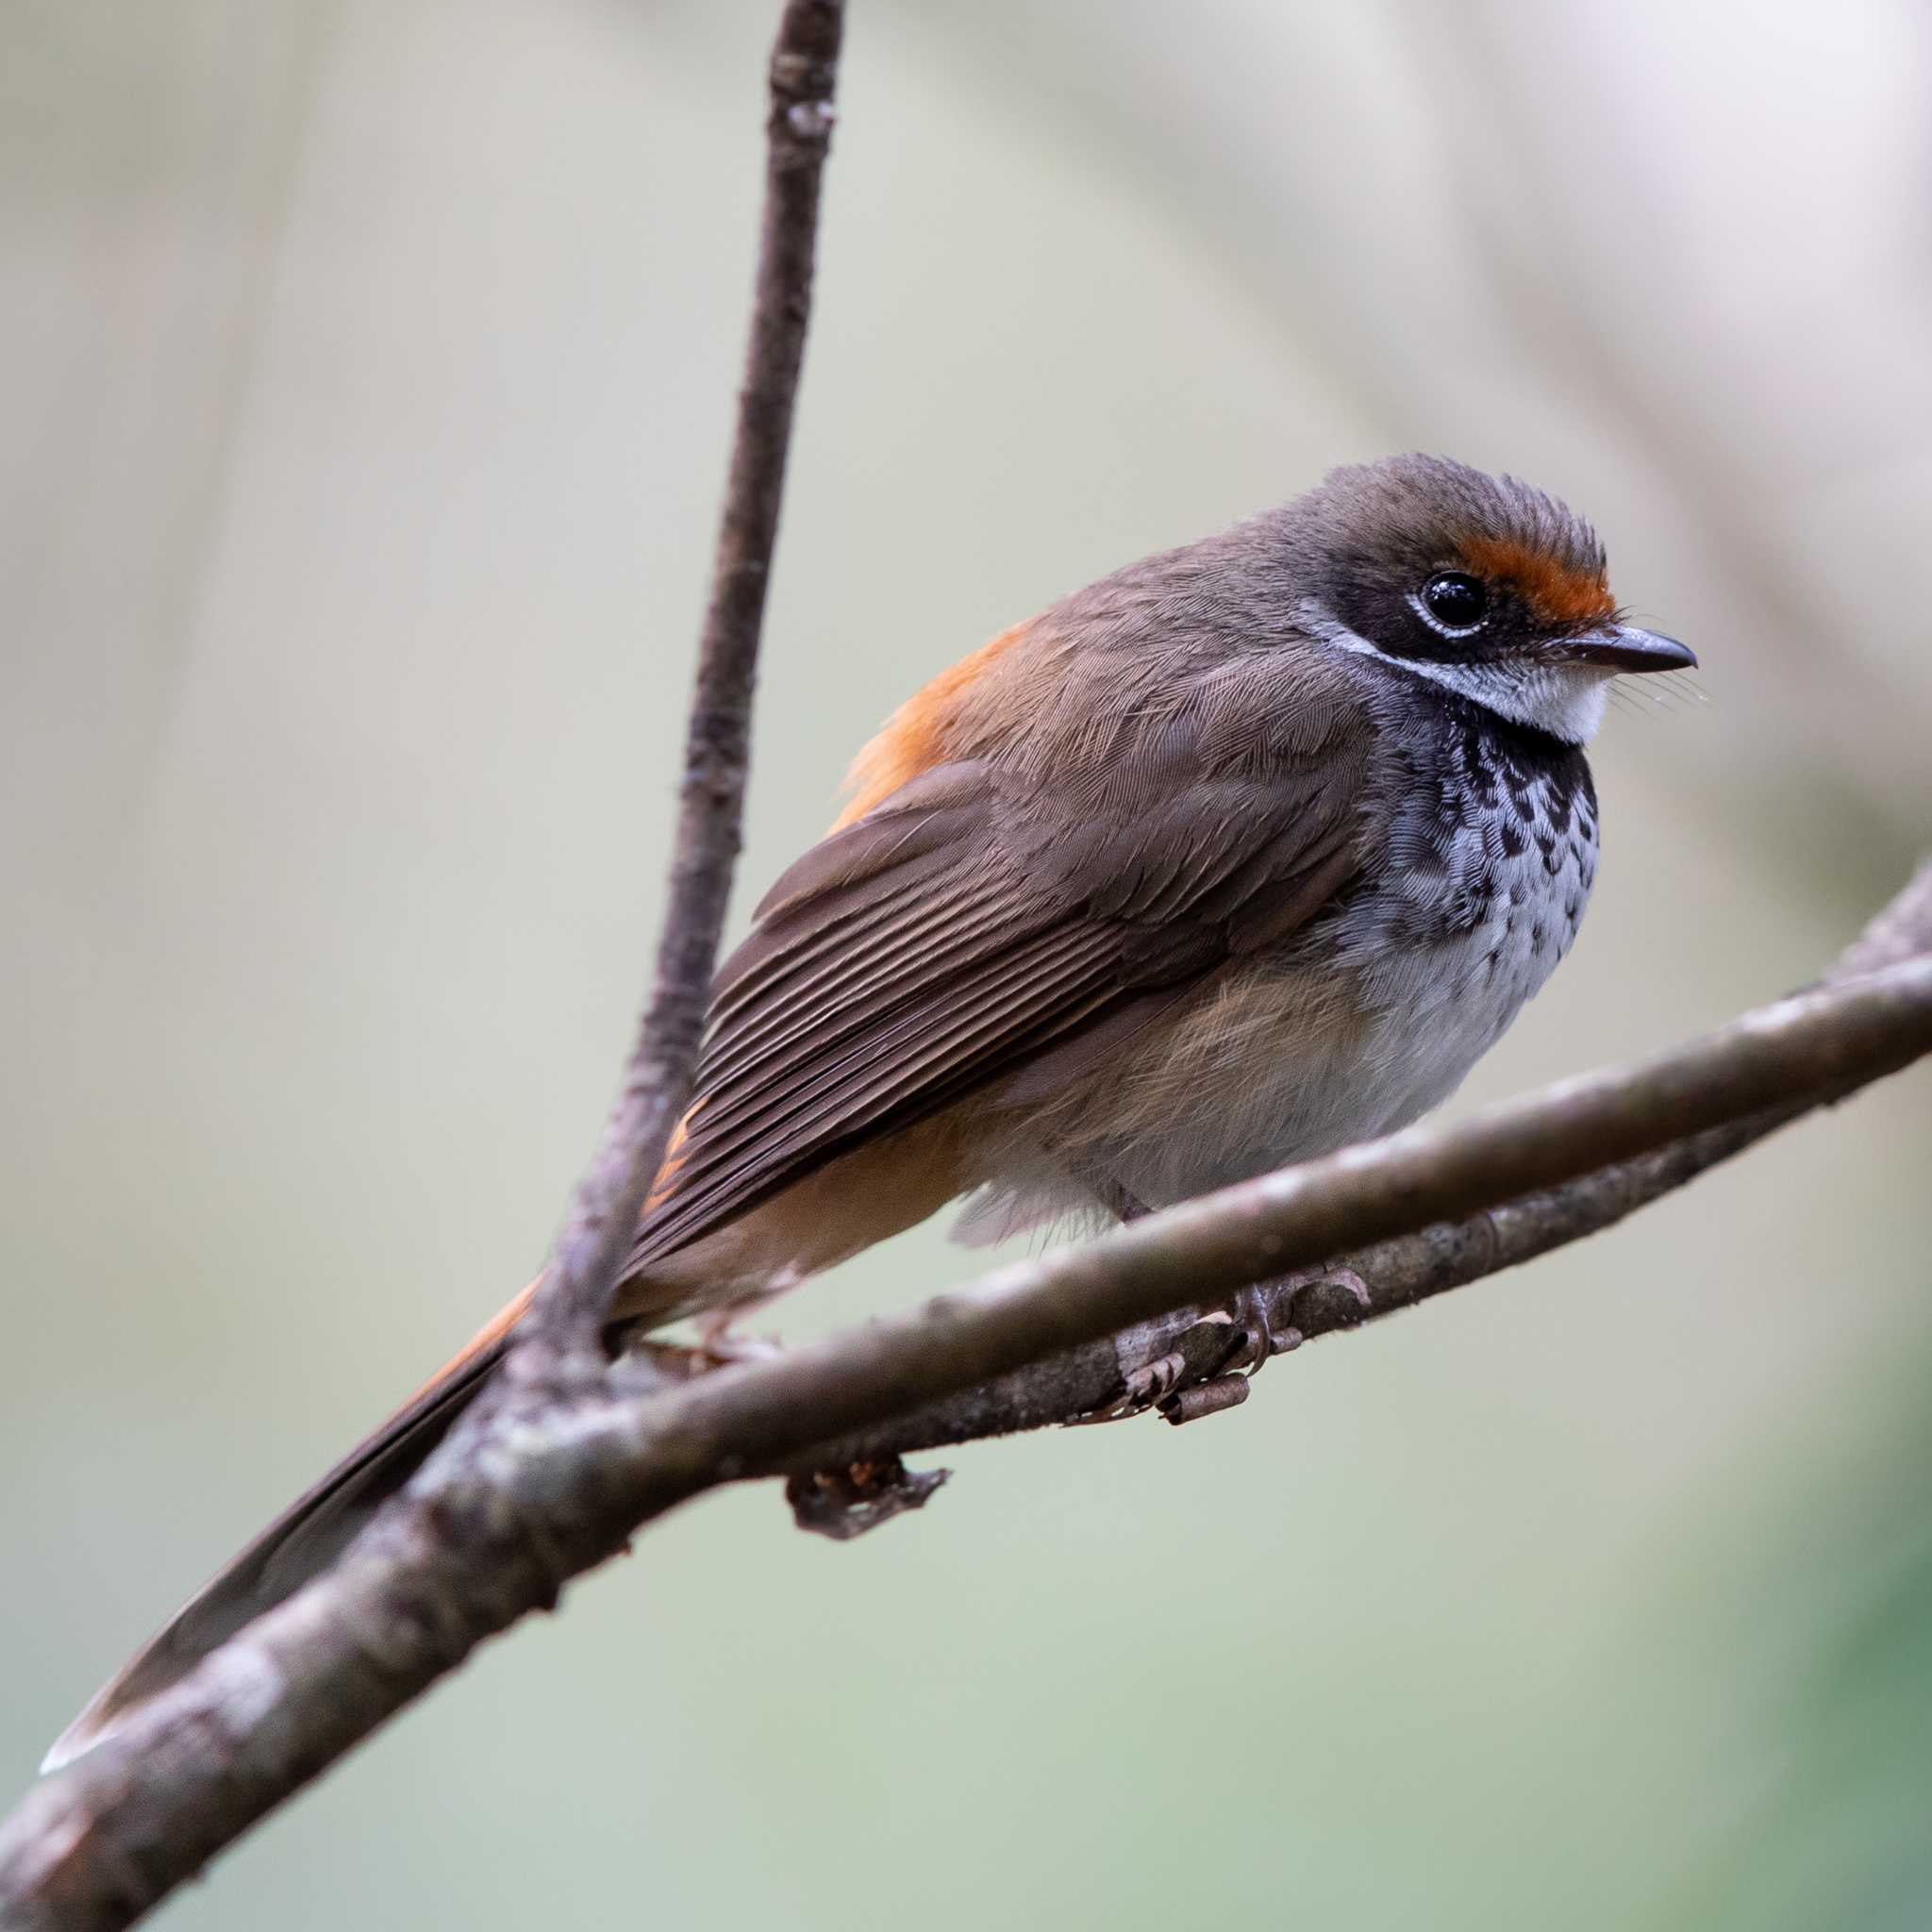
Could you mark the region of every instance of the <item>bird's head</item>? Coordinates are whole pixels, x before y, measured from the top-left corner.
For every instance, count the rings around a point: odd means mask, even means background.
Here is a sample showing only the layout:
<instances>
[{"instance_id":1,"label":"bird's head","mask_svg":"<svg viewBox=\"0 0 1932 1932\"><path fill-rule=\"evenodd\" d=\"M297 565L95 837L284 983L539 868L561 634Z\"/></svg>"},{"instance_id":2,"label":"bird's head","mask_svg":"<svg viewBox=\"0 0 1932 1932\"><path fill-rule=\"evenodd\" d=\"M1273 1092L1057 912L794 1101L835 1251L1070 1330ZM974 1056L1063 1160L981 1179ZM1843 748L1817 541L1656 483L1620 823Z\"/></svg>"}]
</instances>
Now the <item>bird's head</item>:
<instances>
[{"instance_id":1,"label":"bird's head","mask_svg":"<svg viewBox=\"0 0 1932 1932\"><path fill-rule=\"evenodd\" d=\"M1556 500L1509 477L1494 477L1445 458L1412 455L1332 471L1320 486L1288 508L1287 533L1304 596L1298 619L1331 645L1397 667L1521 723L1577 744L1588 740L1600 723L1609 681L1616 675L1691 668L1697 659L1684 644L1624 622L1607 583L1605 551L1590 525Z\"/></svg>"}]
</instances>

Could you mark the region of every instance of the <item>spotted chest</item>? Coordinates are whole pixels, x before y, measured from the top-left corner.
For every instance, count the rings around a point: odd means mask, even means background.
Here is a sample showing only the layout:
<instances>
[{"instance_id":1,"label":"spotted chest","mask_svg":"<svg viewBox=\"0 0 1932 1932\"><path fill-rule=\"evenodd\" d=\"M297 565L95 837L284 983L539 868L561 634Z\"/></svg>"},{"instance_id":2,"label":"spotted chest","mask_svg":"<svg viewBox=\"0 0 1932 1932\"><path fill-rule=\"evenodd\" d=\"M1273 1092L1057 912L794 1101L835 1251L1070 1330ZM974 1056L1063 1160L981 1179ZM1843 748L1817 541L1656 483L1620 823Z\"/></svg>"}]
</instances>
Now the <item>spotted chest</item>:
<instances>
[{"instance_id":1,"label":"spotted chest","mask_svg":"<svg viewBox=\"0 0 1932 1932\"><path fill-rule=\"evenodd\" d=\"M1374 1018L1368 1059L1374 1073L1370 1110L1383 1116L1374 1132L1404 1124L1445 1097L1546 980L1575 937L1595 878L1599 814L1583 750L1457 702L1435 708L1390 832L1386 859L1373 884L1341 915L1339 948Z\"/></svg>"}]
</instances>

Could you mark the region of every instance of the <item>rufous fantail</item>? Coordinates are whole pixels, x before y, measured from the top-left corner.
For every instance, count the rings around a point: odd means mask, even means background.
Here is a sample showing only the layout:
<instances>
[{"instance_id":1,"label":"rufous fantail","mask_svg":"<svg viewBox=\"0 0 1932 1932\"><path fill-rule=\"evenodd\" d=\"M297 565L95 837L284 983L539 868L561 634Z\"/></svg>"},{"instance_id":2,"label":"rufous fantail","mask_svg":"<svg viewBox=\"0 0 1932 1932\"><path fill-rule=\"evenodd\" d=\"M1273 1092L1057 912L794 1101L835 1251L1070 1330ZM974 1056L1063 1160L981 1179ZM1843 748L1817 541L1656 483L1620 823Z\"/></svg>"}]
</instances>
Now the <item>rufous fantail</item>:
<instances>
[{"instance_id":1,"label":"rufous fantail","mask_svg":"<svg viewBox=\"0 0 1932 1932\"><path fill-rule=\"evenodd\" d=\"M1621 622L1591 529L1547 495L1443 459L1413 456L1336 471L1309 492L1203 541L1132 563L1008 630L927 684L858 756L850 802L830 831L778 879L717 979L692 1099L645 1210L609 1315L618 1329L730 1318L968 1195L961 1235L972 1241L1073 1219L1129 1216L1406 1124L1448 1095L1550 974L1575 934L1597 868L1598 811L1585 755L1613 676L1694 665L1687 647ZM245 1551L101 1693L54 1748L58 1762L324 1566L413 1471L501 1360L529 1292Z\"/></svg>"}]
</instances>

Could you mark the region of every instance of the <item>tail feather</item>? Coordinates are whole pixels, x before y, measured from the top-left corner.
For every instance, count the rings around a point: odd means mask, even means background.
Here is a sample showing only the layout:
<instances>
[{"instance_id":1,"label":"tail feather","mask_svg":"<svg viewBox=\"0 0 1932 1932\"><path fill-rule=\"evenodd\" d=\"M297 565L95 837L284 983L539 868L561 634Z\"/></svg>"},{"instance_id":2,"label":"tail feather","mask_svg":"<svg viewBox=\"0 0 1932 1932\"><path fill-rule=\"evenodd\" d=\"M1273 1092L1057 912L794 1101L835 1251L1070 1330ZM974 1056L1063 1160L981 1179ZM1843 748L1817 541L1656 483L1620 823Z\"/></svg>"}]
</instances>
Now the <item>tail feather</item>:
<instances>
[{"instance_id":1,"label":"tail feather","mask_svg":"<svg viewBox=\"0 0 1932 1932\"><path fill-rule=\"evenodd\" d=\"M383 1504L406 1485L499 1366L533 1291L525 1290L416 1396L278 1517L188 1603L93 1699L47 1752L42 1770L55 1770L101 1740L126 1711L172 1685L235 1632L290 1596L330 1565Z\"/></svg>"}]
</instances>

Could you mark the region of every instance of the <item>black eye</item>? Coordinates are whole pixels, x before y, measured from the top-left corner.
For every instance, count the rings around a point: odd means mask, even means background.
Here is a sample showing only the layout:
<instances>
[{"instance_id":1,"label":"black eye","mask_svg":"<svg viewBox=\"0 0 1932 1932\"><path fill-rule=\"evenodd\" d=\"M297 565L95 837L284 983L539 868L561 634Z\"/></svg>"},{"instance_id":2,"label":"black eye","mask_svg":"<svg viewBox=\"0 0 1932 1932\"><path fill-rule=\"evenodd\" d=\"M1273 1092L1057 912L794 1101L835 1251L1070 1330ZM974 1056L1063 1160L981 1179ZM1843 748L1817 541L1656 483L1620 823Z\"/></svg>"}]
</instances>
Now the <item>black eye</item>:
<instances>
[{"instance_id":1,"label":"black eye","mask_svg":"<svg viewBox=\"0 0 1932 1932\"><path fill-rule=\"evenodd\" d=\"M1421 602L1427 615L1445 630L1461 631L1476 627L1488 613L1490 600L1487 589L1479 579L1461 572L1441 572L1429 578L1421 591Z\"/></svg>"}]
</instances>

